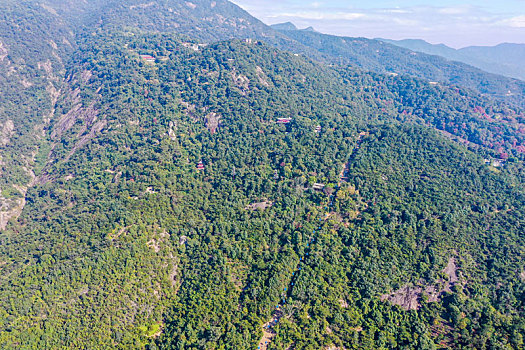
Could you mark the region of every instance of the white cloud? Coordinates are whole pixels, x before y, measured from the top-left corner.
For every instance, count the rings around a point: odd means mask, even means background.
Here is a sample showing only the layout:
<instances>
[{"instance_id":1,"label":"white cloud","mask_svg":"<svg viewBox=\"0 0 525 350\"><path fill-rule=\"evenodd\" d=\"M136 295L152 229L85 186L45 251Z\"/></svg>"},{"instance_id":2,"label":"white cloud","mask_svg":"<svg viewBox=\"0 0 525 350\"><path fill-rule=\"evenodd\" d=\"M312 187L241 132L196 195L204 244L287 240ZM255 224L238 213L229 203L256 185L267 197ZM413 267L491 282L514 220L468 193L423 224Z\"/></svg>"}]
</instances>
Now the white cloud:
<instances>
[{"instance_id":1,"label":"white cloud","mask_svg":"<svg viewBox=\"0 0 525 350\"><path fill-rule=\"evenodd\" d=\"M275 18L285 17L294 18L314 20L353 20L360 19L366 17L366 15L362 13L344 12L331 13L327 12L313 11L300 11L302 12L284 13L280 13L268 17Z\"/></svg>"},{"instance_id":2,"label":"white cloud","mask_svg":"<svg viewBox=\"0 0 525 350\"><path fill-rule=\"evenodd\" d=\"M420 22L418 20L412 19L397 18L393 18L390 20L397 24L404 26L415 26L420 25Z\"/></svg>"},{"instance_id":3,"label":"white cloud","mask_svg":"<svg viewBox=\"0 0 525 350\"><path fill-rule=\"evenodd\" d=\"M498 23L515 28L525 28L525 15L520 15L522 16L517 16L503 20Z\"/></svg>"},{"instance_id":4,"label":"white cloud","mask_svg":"<svg viewBox=\"0 0 525 350\"><path fill-rule=\"evenodd\" d=\"M472 11L473 10L468 7L463 6L459 7L446 7L440 8L438 9L438 13L446 15L459 15L468 13Z\"/></svg>"},{"instance_id":5,"label":"white cloud","mask_svg":"<svg viewBox=\"0 0 525 350\"><path fill-rule=\"evenodd\" d=\"M379 10L385 13L403 14L409 14L413 12L411 10L396 8L394 9L389 9Z\"/></svg>"}]
</instances>

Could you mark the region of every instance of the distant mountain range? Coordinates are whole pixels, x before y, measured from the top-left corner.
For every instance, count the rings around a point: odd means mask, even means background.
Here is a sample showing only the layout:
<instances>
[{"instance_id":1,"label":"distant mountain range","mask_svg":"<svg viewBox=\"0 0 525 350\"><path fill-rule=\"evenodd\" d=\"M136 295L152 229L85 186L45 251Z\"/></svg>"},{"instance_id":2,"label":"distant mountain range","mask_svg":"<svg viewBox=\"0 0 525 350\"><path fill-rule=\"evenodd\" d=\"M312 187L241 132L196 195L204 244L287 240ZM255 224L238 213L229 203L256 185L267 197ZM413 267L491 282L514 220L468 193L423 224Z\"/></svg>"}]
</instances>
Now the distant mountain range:
<instances>
[{"instance_id":1,"label":"distant mountain range","mask_svg":"<svg viewBox=\"0 0 525 350\"><path fill-rule=\"evenodd\" d=\"M369 71L384 73L406 74L437 82L467 87L500 100L525 107L525 82L485 71L465 63L448 59L434 53L425 53L412 50L380 40L352 37L343 37L319 33L311 30L300 30L290 22L281 24L272 25L272 28L298 43L308 48L305 53L315 59L321 59L329 63L341 65L349 65Z\"/></svg>"},{"instance_id":2,"label":"distant mountain range","mask_svg":"<svg viewBox=\"0 0 525 350\"><path fill-rule=\"evenodd\" d=\"M285 23L274 24L269 26L276 30L295 30L312 31L316 32L316 31L312 26L302 29L297 28L292 22L283 22Z\"/></svg>"},{"instance_id":3,"label":"distant mountain range","mask_svg":"<svg viewBox=\"0 0 525 350\"><path fill-rule=\"evenodd\" d=\"M432 44L420 39L410 39L396 40L378 38L365 40L376 40L414 51L430 55L440 56L448 60L461 62L491 73L497 74L516 79L525 80L525 44L509 43L504 43L494 46L472 46L456 49L443 44ZM300 29L290 22L270 25L272 28L280 32L295 31L300 32L295 34L285 33L304 44L306 40L311 41L317 39L319 43L324 42L323 47L318 47L318 50L322 52L328 49L327 45L338 47L336 56L346 56L349 60L353 54L352 50L348 51L348 47L343 48L345 43L339 43L333 38L343 38L338 36L333 36L320 33L311 27ZM309 39L299 37L299 33L308 37L304 32L316 32L319 36L310 36ZM351 38L355 40L361 40L365 38ZM374 41L368 41L369 44ZM319 40L322 36L323 40Z\"/></svg>"},{"instance_id":4,"label":"distant mountain range","mask_svg":"<svg viewBox=\"0 0 525 350\"><path fill-rule=\"evenodd\" d=\"M452 48L443 44L432 44L420 39L407 39L401 40L377 39L382 41L412 50L433 55L438 55L448 59L462 62L489 72L523 80L525 80L525 44L504 43L494 46L471 46L459 49Z\"/></svg>"}]
</instances>

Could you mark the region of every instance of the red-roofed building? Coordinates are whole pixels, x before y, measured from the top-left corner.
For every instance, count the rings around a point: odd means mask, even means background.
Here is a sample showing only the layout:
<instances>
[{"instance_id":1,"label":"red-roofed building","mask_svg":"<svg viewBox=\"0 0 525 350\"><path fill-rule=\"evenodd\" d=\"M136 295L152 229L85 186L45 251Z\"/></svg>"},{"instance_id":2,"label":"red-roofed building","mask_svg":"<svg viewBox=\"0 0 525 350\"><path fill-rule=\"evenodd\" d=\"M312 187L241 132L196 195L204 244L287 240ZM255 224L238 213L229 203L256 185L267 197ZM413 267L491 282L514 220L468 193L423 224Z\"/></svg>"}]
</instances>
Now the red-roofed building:
<instances>
[{"instance_id":1,"label":"red-roofed building","mask_svg":"<svg viewBox=\"0 0 525 350\"><path fill-rule=\"evenodd\" d=\"M142 59L143 59L147 62L155 62L156 58L150 55L140 55Z\"/></svg>"}]
</instances>

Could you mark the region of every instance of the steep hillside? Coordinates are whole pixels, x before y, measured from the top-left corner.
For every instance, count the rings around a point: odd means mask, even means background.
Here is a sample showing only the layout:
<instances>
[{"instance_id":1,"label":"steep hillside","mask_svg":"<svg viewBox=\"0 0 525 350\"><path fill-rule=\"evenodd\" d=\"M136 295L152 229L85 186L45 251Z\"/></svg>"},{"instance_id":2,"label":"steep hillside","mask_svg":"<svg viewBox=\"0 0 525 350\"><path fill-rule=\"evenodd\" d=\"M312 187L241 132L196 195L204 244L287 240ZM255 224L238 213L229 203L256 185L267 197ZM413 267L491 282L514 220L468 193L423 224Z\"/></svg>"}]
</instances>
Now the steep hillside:
<instances>
[{"instance_id":1,"label":"steep hillside","mask_svg":"<svg viewBox=\"0 0 525 350\"><path fill-rule=\"evenodd\" d=\"M278 30L299 30L293 23L289 22L284 22L286 23L281 23L270 25L270 27L275 29Z\"/></svg>"},{"instance_id":2,"label":"steep hillside","mask_svg":"<svg viewBox=\"0 0 525 350\"><path fill-rule=\"evenodd\" d=\"M313 58L320 60L321 56L316 52L307 48L266 25L236 5L226 0L196 0L192 1L176 0L158 0L154 1L136 0L119 1L115 0L92 0L81 2L76 2L64 0L46 0L47 6L54 9L67 21L73 24L73 31L78 26L90 28L102 28L106 30L125 27L157 32L177 33L202 43L209 43L236 38L243 39L248 38L262 40L280 49L301 52L307 52Z\"/></svg>"},{"instance_id":3,"label":"steep hillside","mask_svg":"<svg viewBox=\"0 0 525 350\"><path fill-rule=\"evenodd\" d=\"M28 194L28 206L18 225L6 233L3 248L2 306L4 314L2 340L3 348L16 345L46 347L52 344L62 347L141 347L167 323L164 313L180 304L192 307L190 298L193 293L213 288L213 295L201 296L195 301L209 303L207 309L195 308L195 312L203 311L225 326L224 316L239 325L248 314L236 312L235 299L240 297L239 283L245 283L247 256L227 259L241 270L225 275L222 267L231 264L215 253L215 238L220 231L225 244L237 250L234 240L237 235L241 245L257 244L252 254L265 250L271 236L287 229L292 220L273 213L269 219L258 218L258 212L245 209L250 203L271 200L276 208L293 208L279 193L294 193L300 182L287 181L293 170L279 164L293 161L306 162L301 173L315 168L320 181L328 175L337 176L338 169L320 161L325 154L291 157L297 139L286 135L286 127L275 124L276 117L293 115L305 133L316 126L308 121L309 112L318 115L328 108L331 100L323 100L335 74L309 64L285 63L301 61L290 54L275 56L272 49L261 50L254 44L222 44L197 52L172 37L141 36L106 35L84 42L70 66L69 92L62 96L49 137L53 143L52 154L39 182ZM248 347L257 342L259 324L255 313L246 329L249 339L227 341L232 346ZM335 153L332 144L340 134L332 133L323 140L325 152L343 157L345 152ZM139 54L164 54L169 60L147 63ZM342 118L334 112L325 116L328 128ZM197 319L196 330L204 332L212 325ZM249 228L266 227L257 238ZM311 80L310 72L315 72L328 78ZM273 178L276 168L284 180L275 182ZM202 159L206 170L198 172L195 167ZM275 295L266 290L269 300L257 305L267 305ZM206 263L209 253L221 261ZM308 132L308 143L315 143L314 133ZM18 317L29 318L31 322L15 323ZM274 251L280 249L279 240L272 243ZM193 317L189 314L184 321L190 326ZM29 332L36 336L22 337ZM301 93L306 86L309 94Z\"/></svg>"},{"instance_id":4,"label":"steep hillside","mask_svg":"<svg viewBox=\"0 0 525 350\"><path fill-rule=\"evenodd\" d=\"M257 42L229 41L194 50L177 36L136 32L91 33L78 39L79 48L68 65L66 82L47 135L52 150L35 186L28 191L26 207L19 221L2 234L2 273L0 294L3 318L0 339L4 348L33 347L100 347L141 348L153 343L162 348L255 348L263 334L261 326L270 319L293 275L297 287L291 288L271 346L304 348L337 345L377 348L386 342L414 348L417 337L430 344L478 333L494 323L488 337L463 338L483 344L518 344L510 335L521 332L519 260L522 256L519 220L523 186L512 186L506 169L493 172L480 157L425 128L374 128L370 123L394 122L397 117L423 124L425 113L409 117L397 109L404 101L390 103L369 86L387 86L389 78L356 72L343 74ZM406 286L435 286L439 303L426 304L421 293L421 312L409 313L382 299ZM463 271L441 295L442 272L452 256ZM489 297L501 283L510 300ZM324 215L331 194L337 194L334 209ZM478 308L497 308L489 316L476 314ZM309 248L312 230L318 231L316 244ZM486 236L477 227L491 227L493 234ZM325 191L312 190L314 183L324 183ZM293 118L289 124L277 124L278 118ZM300 270L293 269L300 260L306 265ZM502 256L496 266L491 259Z\"/></svg>"},{"instance_id":5,"label":"steep hillside","mask_svg":"<svg viewBox=\"0 0 525 350\"><path fill-rule=\"evenodd\" d=\"M63 58L73 49L74 41L68 28L60 18L37 5L20 4L16 2L7 1L0 4L0 178L0 230L5 229L8 220L17 217L24 206L26 192L42 165L47 153L45 135L56 102L59 95L64 71Z\"/></svg>"},{"instance_id":6,"label":"steep hillside","mask_svg":"<svg viewBox=\"0 0 525 350\"><path fill-rule=\"evenodd\" d=\"M522 63L525 58L525 44L504 43L491 47L473 46L462 48L458 50L462 55L480 60L486 62L481 68L485 69L496 64L502 66L499 71L495 71L496 73L515 77L525 81L525 70Z\"/></svg>"}]
</instances>

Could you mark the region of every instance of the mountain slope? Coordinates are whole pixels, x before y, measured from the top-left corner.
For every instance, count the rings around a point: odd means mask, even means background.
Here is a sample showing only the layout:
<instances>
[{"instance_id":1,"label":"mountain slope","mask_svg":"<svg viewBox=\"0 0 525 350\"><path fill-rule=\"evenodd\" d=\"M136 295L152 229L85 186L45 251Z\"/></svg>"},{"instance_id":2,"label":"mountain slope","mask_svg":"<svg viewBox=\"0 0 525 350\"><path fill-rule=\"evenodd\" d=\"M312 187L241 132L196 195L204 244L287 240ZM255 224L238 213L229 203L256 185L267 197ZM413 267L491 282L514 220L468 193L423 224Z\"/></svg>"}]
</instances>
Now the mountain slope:
<instances>
[{"instance_id":1,"label":"mountain slope","mask_svg":"<svg viewBox=\"0 0 525 350\"><path fill-rule=\"evenodd\" d=\"M523 107L523 96L525 96L525 82L485 72L471 66L458 62L449 61L440 57L419 53L380 41L372 39L341 37L301 30L280 30L280 32L302 44L322 53L329 60L338 64L348 64L366 70L382 73L406 74L438 82L470 88L500 100L510 102Z\"/></svg>"},{"instance_id":2,"label":"mountain slope","mask_svg":"<svg viewBox=\"0 0 525 350\"><path fill-rule=\"evenodd\" d=\"M179 0L161 0L147 2L139 0L130 0L125 2L93 0L76 4L59 0L49 0L48 5L53 6L67 19L80 26L108 28L126 26L161 32L175 32L205 42L211 42L236 38L262 40L280 49L302 54L321 62L341 64L350 64L363 69L383 73L392 71L399 73L471 88L500 100L511 102L522 107L525 94L525 83L500 76L489 74L469 66L435 57L418 54L390 45L381 45L376 41L357 38L340 38L321 34L311 30L289 31L276 30L266 25L229 1L196 0L192 2Z\"/></svg>"},{"instance_id":3,"label":"mountain slope","mask_svg":"<svg viewBox=\"0 0 525 350\"><path fill-rule=\"evenodd\" d=\"M497 236L509 225L519 232L521 187L511 188L505 175L493 174L478 156L432 132L421 129L392 128L387 138L401 138L382 157L367 149L392 142L368 123L403 114L393 110L379 112L389 104L356 80L373 78L355 71L354 82L346 84L338 72L258 43L224 42L194 51L176 36L119 32L86 36L68 67L68 81L48 135L53 149L37 185L28 191L28 204L19 221L4 236L1 291L5 330L0 336L4 347L29 346L142 348L162 334L155 343L162 348L222 347L253 348L261 335L260 327L270 316L292 274L291 268L303 254L309 233L323 218L320 239L289 297L290 304L274 344L305 346L349 345L358 329L364 330L355 345L359 347L381 346L373 340L374 329L391 336L399 345L412 346L416 340L403 334L410 329L430 343L440 341L432 333L427 317L436 317L443 325L454 322L445 304L431 305L414 319L404 319L405 311L380 300L381 296L422 278L429 284L440 282L438 276L449 256L462 257L463 280L473 285L468 294L480 305L500 305L501 311L490 316L503 325L487 340L472 338L484 345L512 331L520 305L483 299L477 286L483 279L486 268L474 269L475 264L487 264L485 255L476 255L478 244L487 246L489 256L504 248L484 243L487 238L466 230L475 217L481 226L490 224ZM420 201L387 203L385 198L398 198L409 186L413 199L437 191L440 173L466 181L470 170L481 173L485 196L469 198L477 183L457 182L465 191L447 200L464 206L450 211L443 234L427 233L433 217L445 203L438 196L426 210ZM404 232L406 225L396 229L394 218L386 219L391 210L423 220L413 234L380 249L391 252L371 261L359 258L358 251L369 251L370 239L358 238L365 232ZM342 166L350 159L349 171L331 217L319 217L329 197L310 188L314 182L328 184L327 193L338 182ZM519 249L504 254L504 259L486 289L509 280L517 284ZM485 210L511 210L495 217L477 213L497 193L506 193ZM394 171L383 176L362 174L360 168L369 165ZM380 319L393 313L402 325L393 332ZM469 331L474 334L486 324L472 313ZM271 202L269 209L251 211L250 203ZM518 237L506 235L505 247L522 245ZM433 243L429 246L410 243L420 235ZM356 151L359 129L370 131ZM409 157L387 166L381 162L395 159L393 153ZM401 181L399 175L417 164L412 176ZM274 123L280 117L293 117L293 123L283 125ZM432 267L422 264L431 253L435 260ZM366 273L373 261L385 267ZM466 237L473 240L472 249L462 248ZM382 285L366 282L382 275ZM154 63L142 58L145 54L157 56ZM405 149L396 151L400 146L419 151L413 156ZM473 306L458 306L469 316ZM413 249L410 260L399 251ZM520 288L507 291L518 298ZM195 169L198 162L203 161L204 170ZM331 335L319 330L329 325ZM371 309L363 309L362 303L371 303ZM456 182L447 183L453 193ZM31 322L16 323L21 317ZM505 312L516 316L504 319ZM73 103L79 95L80 107ZM450 330L443 336L454 337Z\"/></svg>"},{"instance_id":4,"label":"mountain slope","mask_svg":"<svg viewBox=\"0 0 525 350\"><path fill-rule=\"evenodd\" d=\"M46 0L47 5L54 9L66 19L75 25L91 28L103 28L107 30L114 27L118 28L127 27L156 32L177 33L202 43L207 43L236 38L243 39L254 39L263 40L281 49L302 52L309 51L310 56L320 61L321 56L266 25L236 5L226 0L196 0L192 1L172 0L145 1L139 0L128 0L124 2L115 0L104 1L98 0L93 0L82 2L75 2L60 0Z\"/></svg>"},{"instance_id":5,"label":"mountain slope","mask_svg":"<svg viewBox=\"0 0 525 350\"><path fill-rule=\"evenodd\" d=\"M205 348L255 349L262 339L272 339L269 348L434 348L438 347L521 348L525 332L524 315L523 226L525 126L523 112L465 89L432 84L417 78L370 73L351 68L329 67L256 40L229 40L206 45L177 33L144 30L153 24L136 18L124 27L108 8L103 26L77 27L70 51L49 51L62 58L60 88L42 136L38 170L24 197L27 203L18 220L12 219L0 236L0 347L7 349L34 348L200 349ZM54 24L42 32L58 39ZM509 159L503 166L495 167L495 158ZM261 326L273 319L281 320L269 329Z\"/></svg>"},{"instance_id":6,"label":"mountain slope","mask_svg":"<svg viewBox=\"0 0 525 350\"><path fill-rule=\"evenodd\" d=\"M407 39L403 40L399 40L377 39L379 40L416 51L423 52L429 54L442 56L448 59L462 62L479 68L489 72L519 79L525 80L525 70L522 63L525 58L525 44L514 44L504 43L492 47L474 46L462 48L457 50L446 46L442 44L436 45L431 44L422 40Z\"/></svg>"},{"instance_id":7,"label":"mountain slope","mask_svg":"<svg viewBox=\"0 0 525 350\"><path fill-rule=\"evenodd\" d=\"M41 167L48 151L46 147L45 131L49 124L61 88L65 57L73 50L74 40L68 26L57 16L50 13L40 6L8 1L0 4L0 98L0 229L4 229L9 219L17 217L24 206L26 192Z\"/></svg>"},{"instance_id":8,"label":"mountain slope","mask_svg":"<svg viewBox=\"0 0 525 350\"><path fill-rule=\"evenodd\" d=\"M277 30L298 30L298 29L293 23L289 22L284 22L286 23L280 23L271 25L269 26Z\"/></svg>"}]
</instances>

